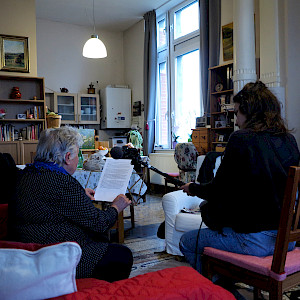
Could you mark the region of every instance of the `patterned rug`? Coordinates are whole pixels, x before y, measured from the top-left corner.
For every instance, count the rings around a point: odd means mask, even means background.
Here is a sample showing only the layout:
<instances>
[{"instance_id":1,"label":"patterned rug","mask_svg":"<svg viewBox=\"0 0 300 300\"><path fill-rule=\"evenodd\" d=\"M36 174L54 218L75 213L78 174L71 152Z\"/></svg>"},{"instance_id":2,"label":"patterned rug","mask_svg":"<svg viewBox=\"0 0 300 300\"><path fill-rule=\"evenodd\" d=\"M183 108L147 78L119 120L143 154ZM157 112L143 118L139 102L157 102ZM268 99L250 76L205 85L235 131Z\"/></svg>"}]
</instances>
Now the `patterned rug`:
<instances>
[{"instance_id":1,"label":"patterned rug","mask_svg":"<svg viewBox=\"0 0 300 300\"><path fill-rule=\"evenodd\" d=\"M175 256L170 255L165 252L165 240L159 239L156 234L160 223L164 221L164 215L161 202L161 195L147 195L146 202L142 202L134 207L135 223L135 228L130 229L131 225L129 220L125 220L124 224L125 230L125 245L129 247L133 252L134 262L130 277L166 268L174 267L188 264L177 261ZM124 213L125 217L130 212L125 211Z\"/></svg>"}]
</instances>

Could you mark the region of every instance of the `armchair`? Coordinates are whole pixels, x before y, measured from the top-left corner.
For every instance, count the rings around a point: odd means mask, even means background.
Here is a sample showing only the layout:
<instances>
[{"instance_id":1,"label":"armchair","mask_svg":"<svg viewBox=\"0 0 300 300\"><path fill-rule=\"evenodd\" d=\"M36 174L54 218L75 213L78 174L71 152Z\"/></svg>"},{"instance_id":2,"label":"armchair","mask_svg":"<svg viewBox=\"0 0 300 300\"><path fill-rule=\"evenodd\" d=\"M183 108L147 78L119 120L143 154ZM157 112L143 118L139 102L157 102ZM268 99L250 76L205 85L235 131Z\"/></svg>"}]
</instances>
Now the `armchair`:
<instances>
[{"instance_id":1,"label":"armchair","mask_svg":"<svg viewBox=\"0 0 300 300\"><path fill-rule=\"evenodd\" d=\"M198 155L199 155L196 148L193 143L189 142L185 142L187 143L178 143L175 148L174 155L175 162L177 163L179 170L179 179L182 181L188 183L186 182L194 181L196 177L197 159Z\"/></svg>"},{"instance_id":2,"label":"armchair","mask_svg":"<svg viewBox=\"0 0 300 300\"><path fill-rule=\"evenodd\" d=\"M184 208L189 209L193 209L198 207L203 200L195 196L189 196L182 191L183 190L179 190L164 195L162 199L162 205L164 210L165 216L165 235L166 249L167 253L174 255L183 256L179 248L179 242L182 235L186 232L191 230L198 229L201 223L202 219L200 214L195 214L180 212ZM197 157L197 164L195 174L195 178L198 178L199 171L206 156L202 155ZM222 157L218 156L215 161L213 173L215 174L221 162L221 158ZM206 228L206 225L202 223L202 228Z\"/></svg>"}]
</instances>

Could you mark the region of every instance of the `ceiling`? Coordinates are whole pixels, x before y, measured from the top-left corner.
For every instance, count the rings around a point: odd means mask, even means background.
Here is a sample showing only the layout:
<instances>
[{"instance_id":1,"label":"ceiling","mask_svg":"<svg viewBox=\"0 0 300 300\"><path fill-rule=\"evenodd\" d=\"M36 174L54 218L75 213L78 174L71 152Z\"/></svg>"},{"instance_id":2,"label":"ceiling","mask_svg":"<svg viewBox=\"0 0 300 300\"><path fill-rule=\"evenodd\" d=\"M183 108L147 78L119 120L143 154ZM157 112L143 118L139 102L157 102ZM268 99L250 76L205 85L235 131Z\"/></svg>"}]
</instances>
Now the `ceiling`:
<instances>
[{"instance_id":1,"label":"ceiling","mask_svg":"<svg viewBox=\"0 0 300 300\"><path fill-rule=\"evenodd\" d=\"M157 9L174 0L94 0L94 11L96 28L99 29L113 31L122 31L126 30L133 25L143 19L143 15L150 10ZM93 27L93 0L36 0L36 14L37 18L60 22Z\"/></svg>"}]
</instances>

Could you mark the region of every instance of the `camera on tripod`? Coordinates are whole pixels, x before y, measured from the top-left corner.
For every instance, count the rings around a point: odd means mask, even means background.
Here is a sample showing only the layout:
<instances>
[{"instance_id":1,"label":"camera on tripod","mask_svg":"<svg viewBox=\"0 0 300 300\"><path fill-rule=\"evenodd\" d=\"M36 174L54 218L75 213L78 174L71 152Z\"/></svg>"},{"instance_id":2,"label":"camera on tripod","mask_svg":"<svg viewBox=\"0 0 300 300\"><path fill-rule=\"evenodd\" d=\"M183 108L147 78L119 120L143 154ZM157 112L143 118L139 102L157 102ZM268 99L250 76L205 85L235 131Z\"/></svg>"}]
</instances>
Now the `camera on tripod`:
<instances>
[{"instance_id":1,"label":"camera on tripod","mask_svg":"<svg viewBox=\"0 0 300 300\"><path fill-rule=\"evenodd\" d=\"M131 159L131 164L134 165L134 170L137 172L141 172L141 162L142 160L140 154L139 155L139 150L135 148L131 148L127 146L122 146L123 156L122 158L127 159Z\"/></svg>"},{"instance_id":2,"label":"camera on tripod","mask_svg":"<svg viewBox=\"0 0 300 300\"><path fill-rule=\"evenodd\" d=\"M139 151L138 149L129 147L125 145L126 146L119 147L117 146L112 148L110 152L111 156L112 157L116 159L129 159L131 160L131 164L134 165L134 168L136 172L141 172L141 166L142 160L140 156Z\"/></svg>"}]
</instances>

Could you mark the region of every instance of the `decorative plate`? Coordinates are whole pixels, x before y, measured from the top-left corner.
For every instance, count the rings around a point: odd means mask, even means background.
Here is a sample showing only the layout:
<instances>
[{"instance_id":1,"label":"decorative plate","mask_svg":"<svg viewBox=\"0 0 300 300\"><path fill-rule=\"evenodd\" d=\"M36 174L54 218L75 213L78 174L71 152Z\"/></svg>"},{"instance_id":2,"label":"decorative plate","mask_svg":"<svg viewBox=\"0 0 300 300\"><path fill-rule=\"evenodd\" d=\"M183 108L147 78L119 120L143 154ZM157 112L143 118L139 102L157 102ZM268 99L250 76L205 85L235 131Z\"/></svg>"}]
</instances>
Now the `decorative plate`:
<instances>
[{"instance_id":1,"label":"decorative plate","mask_svg":"<svg viewBox=\"0 0 300 300\"><path fill-rule=\"evenodd\" d=\"M221 83L217 83L215 87L215 89L218 93L219 92L223 90L223 85Z\"/></svg>"}]
</instances>

